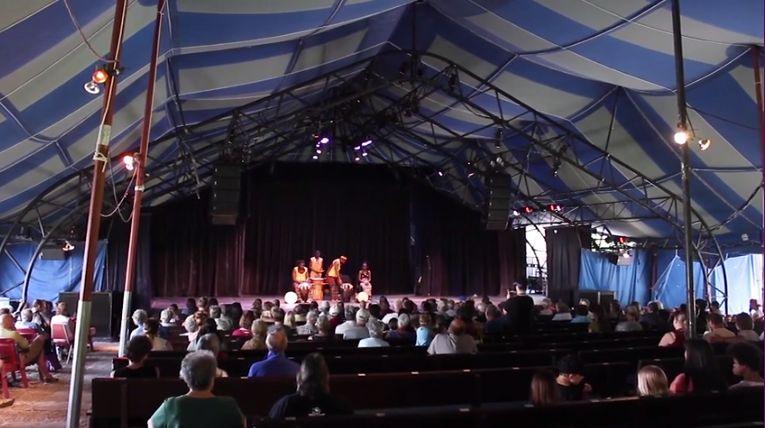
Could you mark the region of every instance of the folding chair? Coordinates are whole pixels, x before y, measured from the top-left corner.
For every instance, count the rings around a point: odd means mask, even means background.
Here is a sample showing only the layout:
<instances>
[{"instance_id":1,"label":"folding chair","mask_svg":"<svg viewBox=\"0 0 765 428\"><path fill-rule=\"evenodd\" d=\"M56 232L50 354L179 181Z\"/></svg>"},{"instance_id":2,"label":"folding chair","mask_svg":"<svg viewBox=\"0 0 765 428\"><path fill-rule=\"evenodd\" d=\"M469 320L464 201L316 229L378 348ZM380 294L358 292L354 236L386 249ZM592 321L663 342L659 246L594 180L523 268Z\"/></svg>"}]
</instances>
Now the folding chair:
<instances>
[{"instance_id":1,"label":"folding chair","mask_svg":"<svg viewBox=\"0 0 765 428\"><path fill-rule=\"evenodd\" d=\"M10 395L8 387L8 383L7 374L19 371L23 387L29 387L28 380L25 367L21 359L18 354L15 341L12 339L0 339L0 358L3 362L2 368L0 372L2 376L2 394L5 399L9 399Z\"/></svg>"}]
</instances>

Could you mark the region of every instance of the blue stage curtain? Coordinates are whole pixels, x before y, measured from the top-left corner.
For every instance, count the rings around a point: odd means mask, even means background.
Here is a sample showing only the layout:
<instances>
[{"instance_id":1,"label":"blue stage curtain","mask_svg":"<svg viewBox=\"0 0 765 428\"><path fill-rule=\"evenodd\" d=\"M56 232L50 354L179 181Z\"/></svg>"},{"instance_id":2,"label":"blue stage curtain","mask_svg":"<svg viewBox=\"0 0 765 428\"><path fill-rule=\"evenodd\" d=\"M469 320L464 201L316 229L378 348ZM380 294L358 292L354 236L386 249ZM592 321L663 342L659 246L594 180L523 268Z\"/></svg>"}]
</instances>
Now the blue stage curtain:
<instances>
[{"instance_id":1,"label":"blue stage curtain","mask_svg":"<svg viewBox=\"0 0 765 428\"><path fill-rule=\"evenodd\" d=\"M657 255L657 271L658 275L654 289L654 299L661 301L666 308L671 309L687 302L686 291L686 285L685 264L682 253L669 250L662 250ZM698 262L694 262L694 268L693 270L695 293L696 298L704 298L705 279L702 265Z\"/></svg>"},{"instance_id":2,"label":"blue stage curtain","mask_svg":"<svg viewBox=\"0 0 765 428\"><path fill-rule=\"evenodd\" d=\"M42 299L56 302L60 292L68 292L79 291L83 265L84 242L74 242L75 249L67 253L65 260L51 260L37 259L30 280L27 301L31 302L36 299ZM16 300L21 298L24 273L7 254L0 254L0 295ZM95 263L94 290L99 291L104 290L104 269L106 262L107 242L103 240L98 243ZM36 243L20 243L6 246L13 259L26 269L37 245Z\"/></svg>"},{"instance_id":3,"label":"blue stage curtain","mask_svg":"<svg viewBox=\"0 0 765 428\"><path fill-rule=\"evenodd\" d=\"M727 310L731 315L742 312L749 312L749 300L755 298L762 305L763 286L762 281L763 259L762 254L752 254L743 256L729 258L724 261L728 281ZM713 273L713 284L716 290L714 298L722 304L724 300L724 280L722 266L717 266Z\"/></svg>"},{"instance_id":4,"label":"blue stage curtain","mask_svg":"<svg viewBox=\"0 0 765 428\"><path fill-rule=\"evenodd\" d=\"M633 250L633 261L631 265L616 266L607 255L591 251L583 250L581 254L581 261L579 281L579 290L613 291L622 307L634 301L644 304L649 300L650 267L649 256L645 250Z\"/></svg>"}]
</instances>

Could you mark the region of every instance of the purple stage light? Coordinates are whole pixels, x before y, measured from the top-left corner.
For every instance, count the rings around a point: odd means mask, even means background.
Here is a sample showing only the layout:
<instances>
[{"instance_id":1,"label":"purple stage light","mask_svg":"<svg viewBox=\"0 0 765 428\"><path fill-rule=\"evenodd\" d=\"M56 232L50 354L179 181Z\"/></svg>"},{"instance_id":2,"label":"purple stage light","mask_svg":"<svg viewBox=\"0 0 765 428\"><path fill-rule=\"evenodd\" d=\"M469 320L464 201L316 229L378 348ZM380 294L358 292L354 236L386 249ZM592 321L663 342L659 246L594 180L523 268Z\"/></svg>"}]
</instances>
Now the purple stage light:
<instances>
[{"instance_id":1,"label":"purple stage light","mask_svg":"<svg viewBox=\"0 0 765 428\"><path fill-rule=\"evenodd\" d=\"M328 144L330 141L331 140L327 137L322 137L319 141L319 143L324 144Z\"/></svg>"},{"instance_id":2,"label":"purple stage light","mask_svg":"<svg viewBox=\"0 0 765 428\"><path fill-rule=\"evenodd\" d=\"M371 145L373 143L372 140L367 140L361 143L362 148L363 147L365 147Z\"/></svg>"}]
</instances>

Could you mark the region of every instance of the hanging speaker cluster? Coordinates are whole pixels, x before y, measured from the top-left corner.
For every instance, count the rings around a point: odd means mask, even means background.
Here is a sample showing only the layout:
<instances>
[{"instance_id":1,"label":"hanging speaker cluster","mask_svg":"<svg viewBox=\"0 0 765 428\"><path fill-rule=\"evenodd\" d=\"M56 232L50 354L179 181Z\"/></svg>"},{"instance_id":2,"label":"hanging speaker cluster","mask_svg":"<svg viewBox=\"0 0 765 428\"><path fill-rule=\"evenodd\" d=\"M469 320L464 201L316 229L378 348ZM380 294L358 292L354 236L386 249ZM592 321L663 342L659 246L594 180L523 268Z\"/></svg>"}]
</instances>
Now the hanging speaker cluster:
<instances>
[{"instance_id":1,"label":"hanging speaker cluster","mask_svg":"<svg viewBox=\"0 0 765 428\"><path fill-rule=\"evenodd\" d=\"M502 231L507 229L510 217L513 193L511 187L512 181L510 175L500 174L487 176L486 185L488 192L488 198L486 210L486 230Z\"/></svg>"},{"instance_id":2,"label":"hanging speaker cluster","mask_svg":"<svg viewBox=\"0 0 765 428\"><path fill-rule=\"evenodd\" d=\"M241 167L236 164L222 164L214 167L211 193L210 210L210 217L212 225L236 225L239 216L240 208L241 178Z\"/></svg>"}]
</instances>

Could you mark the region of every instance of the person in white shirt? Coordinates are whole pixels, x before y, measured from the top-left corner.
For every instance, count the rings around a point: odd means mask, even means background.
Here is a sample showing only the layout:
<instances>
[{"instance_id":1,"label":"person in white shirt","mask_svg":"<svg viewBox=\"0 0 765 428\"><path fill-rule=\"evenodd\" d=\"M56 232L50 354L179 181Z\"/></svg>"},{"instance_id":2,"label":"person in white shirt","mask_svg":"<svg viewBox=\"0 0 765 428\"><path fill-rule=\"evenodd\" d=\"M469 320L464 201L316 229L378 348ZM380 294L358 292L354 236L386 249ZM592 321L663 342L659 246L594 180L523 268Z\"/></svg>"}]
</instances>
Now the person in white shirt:
<instances>
[{"instance_id":1,"label":"person in white shirt","mask_svg":"<svg viewBox=\"0 0 765 428\"><path fill-rule=\"evenodd\" d=\"M345 321L344 322L336 326L335 331L335 335L344 335L346 330L352 327L356 324L355 319L354 307L348 305L345 309Z\"/></svg>"},{"instance_id":2,"label":"person in white shirt","mask_svg":"<svg viewBox=\"0 0 765 428\"><path fill-rule=\"evenodd\" d=\"M361 309L356 312L355 318L356 324L346 329L345 330L343 337L344 340L362 339L369 337L369 331L366 325L367 325L370 315L368 311L364 309Z\"/></svg>"},{"instance_id":3,"label":"person in white shirt","mask_svg":"<svg viewBox=\"0 0 765 428\"><path fill-rule=\"evenodd\" d=\"M710 313L708 316L707 327L708 331L704 333L703 337L707 342L711 343L728 341L736 337L736 334L726 328L725 329L723 318L720 314Z\"/></svg>"},{"instance_id":4,"label":"person in white shirt","mask_svg":"<svg viewBox=\"0 0 765 428\"><path fill-rule=\"evenodd\" d=\"M168 340L164 339L159 336L159 323L156 319L152 318L148 318L143 324L144 334L150 341L152 345L152 351L171 351L173 350L172 346Z\"/></svg>"},{"instance_id":5,"label":"person in white shirt","mask_svg":"<svg viewBox=\"0 0 765 428\"><path fill-rule=\"evenodd\" d=\"M148 315L146 311L142 309L138 309L133 313L132 318L133 322L137 327L131 331L129 338L131 339L137 336L145 334L144 326L144 322L148 319Z\"/></svg>"},{"instance_id":6,"label":"person in white shirt","mask_svg":"<svg viewBox=\"0 0 765 428\"><path fill-rule=\"evenodd\" d=\"M61 301L56 304L56 314L51 319L51 324L68 324L71 318L68 310L66 302Z\"/></svg>"},{"instance_id":7,"label":"person in white shirt","mask_svg":"<svg viewBox=\"0 0 765 428\"><path fill-rule=\"evenodd\" d=\"M358 344L358 348L377 347L388 347L391 345L382 338L383 334L383 325L379 322L375 322L373 323L368 323L367 326L369 333L369 337L360 340Z\"/></svg>"},{"instance_id":8,"label":"person in white shirt","mask_svg":"<svg viewBox=\"0 0 765 428\"><path fill-rule=\"evenodd\" d=\"M437 334L433 339L427 351L429 355L452 354L473 354L477 353L477 346L475 341L472 336L464 333L465 325L462 320L454 319L449 326L448 332Z\"/></svg>"},{"instance_id":9,"label":"person in white shirt","mask_svg":"<svg viewBox=\"0 0 765 428\"><path fill-rule=\"evenodd\" d=\"M737 336L741 339L747 341L756 342L760 341L760 338L754 330L753 332L753 322L752 317L748 314L743 312L735 316L735 324L738 331Z\"/></svg>"},{"instance_id":10,"label":"person in white shirt","mask_svg":"<svg viewBox=\"0 0 765 428\"><path fill-rule=\"evenodd\" d=\"M225 331L230 331L233 326L232 322L222 316L223 314L221 306L215 305L211 305L209 309L209 313L210 317L215 320L218 330Z\"/></svg>"},{"instance_id":11,"label":"person in white shirt","mask_svg":"<svg viewBox=\"0 0 765 428\"><path fill-rule=\"evenodd\" d=\"M763 388L764 382L763 378L759 373L762 367L762 352L758 347L750 343L744 342L739 342L730 346L727 353L732 356L733 360L732 371L735 376L742 378L742 381L729 387L735 389L746 387L754 387Z\"/></svg>"}]
</instances>

